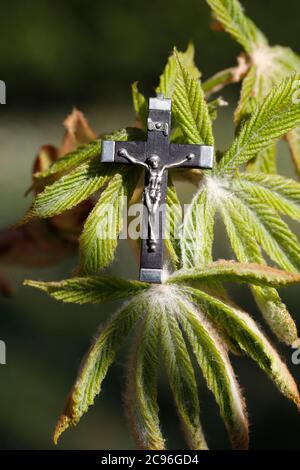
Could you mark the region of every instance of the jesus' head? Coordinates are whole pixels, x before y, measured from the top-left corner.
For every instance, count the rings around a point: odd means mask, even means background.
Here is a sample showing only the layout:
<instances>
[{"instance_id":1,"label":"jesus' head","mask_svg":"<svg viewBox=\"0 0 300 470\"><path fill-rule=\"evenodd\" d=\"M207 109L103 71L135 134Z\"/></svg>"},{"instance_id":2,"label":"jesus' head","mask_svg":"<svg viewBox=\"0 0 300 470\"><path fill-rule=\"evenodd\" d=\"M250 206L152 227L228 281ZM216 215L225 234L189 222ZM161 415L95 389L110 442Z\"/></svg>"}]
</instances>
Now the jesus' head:
<instances>
[{"instance_id":1,"label":"jesus' head","mask_svg":"<svg viewBox=\"0 0 300 470\"><path fill-rule=\"evenodd\" d=\"M158 168L161 161L159 156L154 154L146 160L146 162L152 169L156 169Z\"/></svg>"}]
</instances>

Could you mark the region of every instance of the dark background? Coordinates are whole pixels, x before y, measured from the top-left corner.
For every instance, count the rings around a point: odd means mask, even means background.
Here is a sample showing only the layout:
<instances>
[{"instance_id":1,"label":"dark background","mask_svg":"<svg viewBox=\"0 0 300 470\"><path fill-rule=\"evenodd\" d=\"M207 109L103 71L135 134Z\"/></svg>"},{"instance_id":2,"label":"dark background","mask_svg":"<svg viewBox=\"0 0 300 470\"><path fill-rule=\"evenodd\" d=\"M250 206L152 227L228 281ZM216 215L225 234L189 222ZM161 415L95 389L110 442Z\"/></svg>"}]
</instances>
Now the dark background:
<instances>
[{"instance_id":1,"label":"dark background","mask_svg":"<svg viewBox=\"0 0 300 470\"><path fill-rule=\"evenodd\" d=\"M134 0L120 1L15 1L0 2L0 78L7 84L7 105L0 107L0 229L14 223L24 212L31 202L22 196L30 181L31 162L40 145L47 143L59 144L63 131L61 123L74 105L83 110L97 133L131 124L134 118L130 102L130 84L137 79L147 95L152 93L168 56L174 45L182 50L192 38L196 47L196 61L205 78L219 69L233 65L240 48L225 34L212 32L209 27L210 20L209 9L204 0L171 0L144 2ZM22 287L22 279L27 278L54 280L67 277L76 263L76 259L71 259L54 268L42 270L0 267L13 280L15 287L14 297L9 300L0 298L0 338L7 343L7 366L0 366L0 449L28 448L35 449L53 448L50 438L56 421L75 376L81 358L98 326L113 310L114 306L80 307L60 304L29 288ZM233 359L248 402L251 427L251 448L300 448L300 417L295 408L282 397L258 368L247 359ZM122 391L127 350L125 346L105 381L101 397L75 430L66 433L58 447L63 448L130 449L133 445L122 408ZM247 12L266 34L272 44L288 45L300 54L299 31L300 3L295 0L244 1ZM228 441L214 401L199 378L202 420L211 448L228 448ZM160 391L163 427L171 448L184 447L167 384L162 377ZM221 111L215 130L219 147L227 146L232 137L231 108ZM129 251L121 244L116 262L109 272L126 276L135 275ZM260 319L247 288L240 288L233 291L241 305ZM283 296L294 316L298 318L299 302L298 287L283 291ZM280 144L280 166L283 173L291 175L285 145ZM291 366L291 350L282 346L281 351L299 383L300 366ZM232 257L228 247L219 240L214 256ZM237 98L238 87L232 87L223 93L233 106ZM181 185L179 190L186 200L192 195L193 188Z\"/></svg>"}]
</instances>

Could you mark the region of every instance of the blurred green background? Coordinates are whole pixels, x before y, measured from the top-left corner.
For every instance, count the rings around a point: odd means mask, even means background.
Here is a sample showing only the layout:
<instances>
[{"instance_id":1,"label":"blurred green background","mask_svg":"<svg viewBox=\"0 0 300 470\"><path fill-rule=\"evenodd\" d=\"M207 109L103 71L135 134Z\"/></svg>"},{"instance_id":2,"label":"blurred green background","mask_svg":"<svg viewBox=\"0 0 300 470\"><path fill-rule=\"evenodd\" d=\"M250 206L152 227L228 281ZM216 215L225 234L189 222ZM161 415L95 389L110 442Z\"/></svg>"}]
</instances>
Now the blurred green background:
<instances>
[{"instance_id":1,"label":"blurred green background","mask_svg":"<svg viewBox=\"0 0 300 470\"><path fill-rule=\"evenodd\" d=\"M226 34L211 32L209 10L204 0L171 0L144 2L133 0L105 2L93 0L79 1L1 1L0 79L7 84L7 105L0 106L0 165L1 229L17 221L29 206L30 200L23 198L24 190L29 186L32 161L39 147L46 143L59 144L63 134L62 121L74 105L84 111L96 133L131 124L134 119L130 101L130 84L137 79L148 96L152 92L172 47L184 48L191 38L195 43L197 62L205 77L222 68L234 65L239 48ZM29 288L22 287L22 279L27 278L54 280L67 277L76 263L76 259L70 259L53 268L32 270L15 267L0 268L14 282L15 290L13 299L0 298L0 338L7 343L7 366L0 366L0 449L52 449L51 436L54 426L76 374L80 361L100 323L111 313L116 306L80 307L60 304ZM233 359L248 403L251 427L251 448L300 448L300 416L291 404L282 398L257 367L246 359ZM75 430L67 432L59 445L59 449L129 449L134 447L123 413L122 392L127 351L126 345L105 381L102 393L95 405ZM299 0L243 1L249 14L267 35L271 42L289 46L299 53ZM228 441L214 401L199 377L202 420L211 448L229 448ZM167 384L162 376L160 391L160 403L164 431L169 437L169 447L184 448ZM219 148L225 147L232 137L231 108L221 110L215 129ZM137 276L128 248L121 242L116 261L109 271L118 275ZM233 290L236 300L262 322L250 294L245 287ZM295 287L283 291L284 299L296 318L299 314L299 288ZM280 165L283 173L291 175L285 144L280 144ZM281 351L299 384L300 366L292 366L290 349L281 346ZM215 256L232 257L221 235L215 250ZM238 88L233 86L222 94L233 106L236 101ZM188 201L194 188L180 184L180 194Z\"/></svg>"}]
</instances>

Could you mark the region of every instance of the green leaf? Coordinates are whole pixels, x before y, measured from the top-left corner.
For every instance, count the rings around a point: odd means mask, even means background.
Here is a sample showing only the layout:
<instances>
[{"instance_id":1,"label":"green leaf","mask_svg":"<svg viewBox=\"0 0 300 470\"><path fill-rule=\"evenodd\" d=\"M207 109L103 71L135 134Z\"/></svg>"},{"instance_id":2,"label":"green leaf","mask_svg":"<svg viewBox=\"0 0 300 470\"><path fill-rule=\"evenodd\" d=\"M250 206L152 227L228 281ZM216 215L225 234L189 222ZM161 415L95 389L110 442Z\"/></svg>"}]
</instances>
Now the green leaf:
<instances>
[{"instance_id":1,"label":"green leaf","mask_svg":"<svg viewBox=\"0 0 300 470\"><path fill-rule=\"evenodd\" d=\"M148 104L144 96L139 92L138 87L138 82L134 82L132 85L132 94L133 104L137 119L141 124L142 129L147 130L148 107Z\"/></svg>"},{"instance_id":2,"label":"green leaf","mask_svg":"<svg viewBox=\"0 0 300 470\"><path fill-rule=\"evenodd\" d=\"M288 310L275 289L265 288L258 288L252 285L252 290L257 304L261 311L264 317L274 333L280 341L284 342L288 345L293 346L298 343L298 334L296 325Z\"/></svg>"},{"instance_id":3,"label":"green leaf","mask_svg":"<svg viewBox=\"0 0 300 470\"><path fill-rule=\"evenodd\" d=\"M230 363L227 352L222 345L222 340L212 326L208 323L206 318L200 311L196 311L192 304L180 301L181 313L180 322L189 340L208 387L212 391L219 406L221 415L229 432L233 448L238 449L248 449L248 425L244 402L242 395Z\"/></svg>"},{"instance_id":4,"label":"green leaf","mask_svg":"<svg viewBox=\"0 0 300 470\"><path fill-rule=\"evenodd\" d=\"M211 202L206 189L204 187L195 195L186 214L183 227L182 248L182 263L184 268L200 267L208 263L212 262L212 254L213 236L216 207Z\"/></svg>"},{"instance_id":5,"label":"green leaf","mask_svg":"<svg viewBox=\"0 0 300 470\"><path fill-rule=\"evenodd\" d=\"M126 207L126 200L129 201L140 176L140 170L135 168L126 168L123 173L117 173L111 180L101 195L96 205L89 215L85 223L80 239L80 253L79 272L85 275L94 273L108 266L113 260L118 241L118 236L122 228L122 224L123 208Z\"/></svg>"},{"instance_id":6,"label":"green leaf","mask_svg":"<svg viewBox=\"0 0 300 470\"><path fill-rule=\"evenodd\" d=\"M292 273L269 267L261 264L241 263L230 261L221 260L210 264L202 268L195 268L176 272L168 278L168 283L184 283L197 282L210 283L211 281L224 282L233 282L248 283L261 286L265 286L280 287L300 282L300 274Z\"/></svg>"},{"instance_id":7,"label":"green leaf","mask_svg":"<svg viewBox=\"0 0 300 470\"><path fill-rule=\"evenodd\" d=\"M31 217L38 217L45 218L54 216L72 208L87 198L108 183L115 171L112 165L105 165L100 162L99 156L93 158L88 162L84 163L70 173L62 177L53 184L45 187L43 191L37 195L29 212L25 217L24 221L28 221Z\"/></svg>"},{"instance_id":8,"label":"green leaf","mask_svg":"<svg viewBox=\"0 0 300 470\"><path fill-rule=\"evenodd\" d=\"M117 353L126 337L133 326L145 310L140 298L131 302L124 307L111 319L107 323L98 335L86 356L79 372L77 379L69 397L63 413L58 422L54 435L54 442L57 443L59 436L70 426L75 426L91 405L93 405L95 398L100 392L102 383L110 366L114 361Z\"/></svg>"},{"instance_id":9,"label":"green leaf","mask_svg":"<svg viewBox=\"0 0 300 470\"><path fill-rule=\"evenodd\" d=\"M161 93L167 98L172 98L174 90L177 72L176 60L174 52L169 58L163 73L160 77L160 81L159 85L156 90L157 94ZM190 42L185 52L178 52L179 56L182 62L192 77L197 80L201 77L201 74L194 62L194 56L195 52L193 44Z\"/></svg>"},{"instance_id":10,"label":"green leaf","mask_svg":"<svg viewBox=\"0 0 300 470\"><path fill-rule=\"evenodd\" d=\"M180 202L177 194L176 189L169 176L166 199L166 210L165 233L166 237L164 241L165 245L171 261L174 267L176 268L180 267L181 257L181 246L180 242L181 238L180 233L180 227L182 223L182 210Z\"/></svg>"},{"instance_id":11,"label":"green leaf","mask_svg":"<svg viewBox=\"0 0 300 470\"><path fill-rule=\"evenodd\" d=\"M172 134L170 140L171 143L184 144L185 142L185 138L183 133L180 127L175 127L174 129L173 127Z\"/></svg>"},{"instance_id":12,"label":"green leaf","mask_svg":"<svg viewBox=\"0 0 300 470\"><path fill-rule=\"evenodd\" d=\"M228 200L226 205L221 205L221 211L223 219L231 245L239 261L243 263L265 263L260 251L258 244L255 239L255 235L252 228L248 225L246 230L242 211L240 207L235 204L233 200ZM285 342L290 345L294 343L297 339L297 330L294 322L286 307L275 290L269 287L264 287L252 286L251 289L258 305L267 323L280 340Z\"/></svg>"},{"instance_id":13,"label":"green leaf","mask_svg":"<svg viewBox=\"0 0 300 470\"><path fill-rule=\"evenodd\" d=\"M239 102L234 114L234 122L238 125L244 120L250 117L258 103L257 96L259 92L257 89L257 72L256 68L253 64L249 69L242 83Z\"/></svg>"},{"instance_id":14,"label":"green leaf","mask_svg":"<svg viewBox=\"0 0 300 470\"><path fill-rule=\"evenodd\" d=\"M214 327L217 331L220 338L221 343L219 344L225 345L225 349L230 352L236 356L240 357L244 355L244 351L243 351L235 340L229 337L227 333L214 322ZM230 304L233 304L233 301L229 297L225 290L223 295L222 291L219 289L218 285L216 290L215 288L213 291L209 285L207 290L207 293L223 300ZM218 318L218 316L223 314L217 306L210 304L205 304L205 314L211 318Z\"/></svg>"},{"instance_id":15,"label":"green leaf","mask_svg":"<svg viewBox=\"0 0 300 470\"><path fill-rule=\"evenodd\" d=\"M257 104L261 103L264 97L271 91L272 87L279 84L286 77L296 72L300 72L300 59L291 49L278 46L272 47L266 46L262 46L254 49L250 55L252 64L248 73L243 82L239 104L235 113L235 121L237 123L249 116Z\"/></svg>"},{"instance_id":16,"label":"green leaf","mask_svg":"<svg viewBox=\"0 0 300 470\"><path fill-rule=\"evenodd\" d=\"M296 174L300 177L300 128L297 128L286 135L286 137L291 155L295 170Z\"/></svg>"},{"instance_id":17,"label":"green leaf","mask_svg":"<svg viewBox=\"0 0 300 470\"><path fill-rule=\"evenodd\" d=\"M300 71L300 58L289 49L279 46L272 47L264 46L255 49L251 54L251 59L252 65L243 82L239 104L235 113L235 121L238 123L248 117L253 112L256 104L262 102L263 98L268 94L274 85L278 84L281 80L287 76ZM275 173L276 169L274 162L275 155L267 151L266 155L263 151L256 156L252 170L256 171L265 171ZM296 172L299 173L300 163L298 166L298 146L297 141L298 130L296 129L288 134L287 138L292 156L295 166Z\"/></svg>"},{"instance_id":18,"label":"green leaf","mask_svg":"<svg viewBox=\"0 0 300 470\"><path fill-rule=\"evenodd\" d=\"M238 260L243 263L253 262L254 263L260 263L263 258L262 257L260 248L256 240L252 227L248 227L245 231L245 224L243 218L243 213L240 212L240 207L235 207L235 199L229 197L228 200L225 196L225 202L220 200L219 208L227 233L231 246ZM244 207L242 204L242 210Z\"/></svg>"},{"instance_id":19,"label":"green leaf","mask_svg":"<svg viewBox=\"0 0 300 470\"><path fill-rule=\"evenodd\" d=\"M238 0L207 0L207 2L212 9L217 19L228 33L248 52L252 51L256 47L260 44L266 43L266 39L250 19L244 14L243 9Z\"/></svg>"},{"instance_id":20,"label":"green leaf","mask_svg":"<svg viewBox=\"0 0 300 470\"><path fill-rule=\"evenodd\" d=\"M157 400L157 370L159 366L158 355L159 323L156 310L147 314L139 328L137 333L133 351L128 366L128 381L126 397L126 403L128 416L134 430L134 437L140 449L145 450L162 450L165 448L164 441L160 428L159 415L159 410Z\"/></svg>"},{"instance_id":21,"label":"green leaf","mask_svg":"<svg viewBox=\"0 0 300 470\"><path fill-rule=\"evenodd\" d=\"M234 224L239 225L242 232L246 222L247 226L247 233L242 233L242 237L250 237L256 240L264 249L269 256L279 265L285 269L292 271L296 269L299 262L299 256L300 250L297 238L290 230L286 223L281 219L277 212L285 213L291 216L293 213L293 219L298 214L292 210L292 206L288 207L289 202L293 199L292 192L295 196L297 182L291 181L277 175L266 175L260 174L254 175L244 174L232 180L231 190L233 190L228 198L225 197L222 203L222 208L224 223L227 217L234 217ZM253 260L261 262L262 257L258 249L256 253L252 252L245 261ZM225 205L229 207L229 216L224 209ZM284 198L290 195L292 197L288 203ZM264 186L269 188L269 191L264 189ZM255 180L259 184L254 184ZM291 185L289 190L289 181Z\"/></svg>"},{"instance_id":22,"label":"green leaf","mask_svg":"<svg viewBox=\"0 0 300 470\"><path fill-rule=\"evenodd\" d=\"M300 184L293 180L277 175L261 174L253 174L241 173L238 178L235 178L232 183L234 190L237 194L242 193L247 193L254 196L264 203L280 213L288 216L294 220L300 220Z\"/></svg>"},{"instance_id":23,"label":"green leaf","mask_svg":"<svg viewBox=\"0 0 300 470\"><path fill-rule=\"evenodd\" d=\"M214 12L217 18L228 32L244 47L245 51L249 53L250 61L250 69L243 82L239 104L235 113L235 120L237 124L251 115L254 110L256 105L270 92L272 87L277 84L284 78L293 73L300 71L300 57L289 48L278 46L270 47L262 34L249 19L244 14L241 6L237 0L207 0ZM300 173L300 164L298 139L299 129L289 133L287 138L297 174ZM270 172L275 172L274 158L272 158L270 153L265 154L261 152L253 156L258 160L257 171L261 168ZM231 79L221 75L220 79L224 78L225 82ZM208 81L209 88L213 85L213 81ZM254 165L251 170L256 170Z\"/></svg>"},{"instance_id":24,"label":"green leaf","mask_svg":"<svg viewBox=\"0 0 300 470\"><path fill-rule=\"evenodd\" d=\"M219 163L217 171L220 174L231 172L236 168L254 157L260 152L267 148L279 138L293 129L300 123L300 104L295 101L295 92L300 79L300 75L294 75L283 80L278 86L274 87L261 104L257 106L250 119L245 122L236 138Z\"/></svg>"},{"instance_id":25,"label":"green leaf","mask_svg":"<svg viewBox=\"0 0 300 470\"><path fill-rule=\"evenodd\" d=\"M175 87L173 99L173 111L176 121L181 128L186 138L187 143L213 145L214 142L211 122L207 105L205 101L204 96L199 80L194 79L193 77L184 66L177 52L175 50L176 65L177 69Z\"/></svg>"},{"instance_id":26,"label":"green leaf","mask_svg":"<svg viewBox=\"0 0 300 470\"><path fill-rule=\"evenodd\" d=\"M143 130L139 128L135 127L125 127L127 128L122 128L109 134L101 134L100 136L102 140L119 141L129 141L142 140L140 141L146 140L147 136Z\"/></svg>"},{"instance_id":27,"label":"green leaf","mask_svg":"<svg viewBox=\"0 0 300 470\"><path fill-rule=\"evenodd\" d=\"M284 222L273 208L260 201L257 197L245 192L241 192L238 197L231 195L233 202L238 209L240 214L240 222L247 226L253 233L256 239L271 259L284 269L291 271L300 269L300 246L296 236L291 231L286 223Z\"/></svg>"},{"instance_id":28,"label":"green leaf","mask_svg":"<svg viewBox=\"0 0 300 470\"><path fill-rule=\"evenodd\" d=\"M300 58L289 48L278 46L271 47L267 46L264 46L256 49L251 54L251 58L255 72L255 79L252 93L257 101L261 101L270 91L273 86L278 84L285 78L297 72L300 72Z\"/></svg>"},{"instance_id":29,"label":"green leaf","mask_svg":"<svg viewBox=\"0 0 300 470\"><path fill-rule=\"evenodd\" d=\"M277 174L277 164L276 145L272 145L258 154L254 159L249 161L247 165L247 171L251 173L256 173Z\"/></svg>"},{"instance_id":30,"label":"green leaf","mask_svg":"<svg viewBox=\"0 0 300 470\"><path fill-rule=\"evenodd\" d=\"M162 352L167 373L177 409L183 428L186 440L190 448L196 450L207 449L207 445L201 427L199 416L199 407L197 387L193 369L183 336L177 322L177 316L173 309L168 308L165 304L161 310L161 334Z\"/></svg>"},{"instance_id":31,"label":"green leaf","mask_svg":"<svg viewBox=\"0 0 300 470\"><path fill-rule=\"evenodd\" d=\"M114 140L120 141L137 140L145 140L145 135L139 128L127 127L113 132L110 134L101 135L101 139L100 138L87 144L78 146L75 150L61 157L52 164L47 170L40 172L34 174L34 178L38 180L45 180L45 183L52 176L61 176L62 173L67 173L93 157L100 157L101 149L101 140Z\"/></svg>"},{"instance_id":32,"label":"green leaf","mask_svg":"<svg viewBox=\"0 0 300 470\"><path fill-rule=\"evenodd\" d=\"M212 205L220 210L233 249L239 261L265 264L257 240L262 242L271 255L283 264L288 263L289 268L295 269L285 254L285 248L280 245L283 243L288 245L288 251L297 263L298 244L294 239L294 235L290 233L288 227L276 216L274 221L268 210L263 214L259 208L260 204L254 204L254 213L250 212L248 206L243 203L243 194L253 193L258 198L258 192L266 191L264 198L261 194L261 201L268 203L268 199L273 199L273 191L278 200L276 208L285 213L297 215L299 184L278 176L268 175L257 175L241 174L236 178L229 180L224 180L207 177L208 199ZM275 290L270 288L253 287L252 291L265 319L278 338L288 344L294 343L297 339L297 331L293 320L286 307ZM204 209L201 204L195 214L201 214ZM199 203L204 204L200 197L204 189L202 188L199 193ZM194 266L193 252L191 254L191 267ZM261 220L256 215L257 205ZM193 240L197 240L203 237L196 238L196 232ZM188 227L187 220L184 227ZM254 185L258 179L257 187ZM245 186L252 185L250 189ZM269 186L269 190L263 188ZM275 193L278 186L278 194ZM273 227L271 233L269 227ZM206 219L201 215L202 220ZM184 239L188 239L187 234ZM279 222L279 226L275 225Z\"/></svg>"},{"instance_id":33,"label":"green leaf","mask_svg":"<svg viewBox=\"0 0 300 470\"><path fill-rule=\"evenodd\" d=\"M78 146L75 150L61 157L52 164L47 170L33 174L36 179L46 179L50 176L59 174L71 170L84 162L89 159L100 155L101 147L101 140L96 140L90 143Z\"/></svg>"},{"instance_id":34,"label":"green leaf","mask_svg":"<svg viewBox=\"0 0 300 470\"><path fill-rule=\"evenodd\" d=\"M300 399L296 383L287 368L269 342L248 314L237 308L211 296L204 292L197 289L185 288L186 293L190 295L192 300L205 310L206 304L211 304L217 307L215 314L211 319L214 323L227 332L227 334L235 340L239 345L259 366L272 380L282 394L295 403L299 409L300 403ZM210 310L206 310L206 314L210 314ZM222 312L217 317L216 312Z\"/></svg>"},{"instance_id":35,"label":"green leaf","mask_svg":"<svg viewBox=\"0 0 300 470\"><path fill-rule=\"evenodd\" d=\"M68 303L89 304L93 304L122 299L136 295L149 287L149 284L137 281L133 281L107 276L93 276L89 277L76 277L56 282L48 282L28 280L23 283L26 285L37 288L47 293L57 300Z\"/></svg>"}]
</instances>

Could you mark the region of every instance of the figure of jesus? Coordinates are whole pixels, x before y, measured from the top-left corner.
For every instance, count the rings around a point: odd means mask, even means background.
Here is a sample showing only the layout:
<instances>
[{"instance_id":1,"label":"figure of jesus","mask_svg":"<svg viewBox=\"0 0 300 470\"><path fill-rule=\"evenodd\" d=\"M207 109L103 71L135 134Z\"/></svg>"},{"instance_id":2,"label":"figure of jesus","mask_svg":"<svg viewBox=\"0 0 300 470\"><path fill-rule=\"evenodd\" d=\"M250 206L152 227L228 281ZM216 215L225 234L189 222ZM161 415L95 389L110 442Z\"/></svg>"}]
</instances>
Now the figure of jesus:
<instances>
[{"instance_id":1,"label":"figure of jesus","mask_svg":"<svg viewBox=\"0 0 300 470\"><path fill-rule=\"evenodd\" d=\"M143 199L144 205L146 206L148 214L148 238L147 243L149 252L155 252L156 248L157 240L155 233L156 221L156 216L159 206L161 198L161 184L164 171L173 168L178 167L184 163L193 159L195 155L191 153L186 156L183 160L161 166L161 160L159 156L155 154L151 155L144 163L129 154L126 149L119 149L118 155L126 159L130 162L144 167L146 171L146 182L144 190Z\"/></svg>"}]
</instances>

